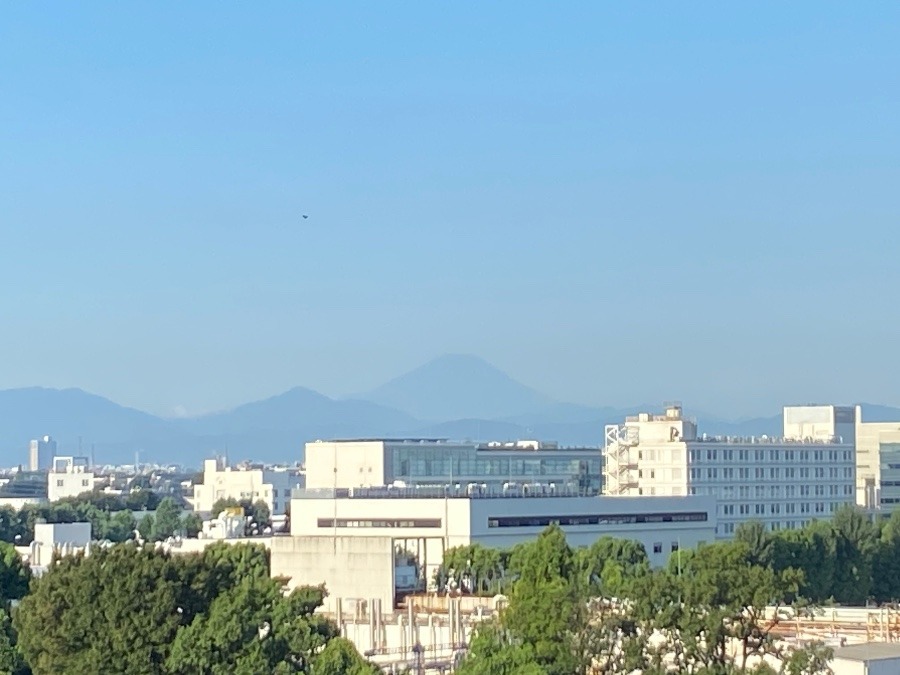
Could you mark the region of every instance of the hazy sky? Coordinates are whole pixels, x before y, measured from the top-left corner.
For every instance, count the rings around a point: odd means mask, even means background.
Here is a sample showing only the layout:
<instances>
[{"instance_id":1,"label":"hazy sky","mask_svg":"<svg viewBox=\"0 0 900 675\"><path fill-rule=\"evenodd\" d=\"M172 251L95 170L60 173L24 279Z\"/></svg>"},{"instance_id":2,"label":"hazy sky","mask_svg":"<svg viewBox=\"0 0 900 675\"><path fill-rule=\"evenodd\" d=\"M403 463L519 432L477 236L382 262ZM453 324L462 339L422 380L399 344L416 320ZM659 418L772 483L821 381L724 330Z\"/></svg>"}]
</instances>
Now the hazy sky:
<instances>
[{"instance_id":1,"label":"hazy sky","mask_svg":"<svg viewBox=\"0 0 900 675\"><path fill-rule=\"evenodd\" d=\"M424 3L4 3L0 12L0 386L77 386L156 413L207 412L304 384L329 394L361 391L444 352L474 352L549 395L585 403L624 405L679 397L694 408L740 415L775 411L783 401L867 401L900 405L900 3L802 3Z\"/></svg>"}]
</instances>

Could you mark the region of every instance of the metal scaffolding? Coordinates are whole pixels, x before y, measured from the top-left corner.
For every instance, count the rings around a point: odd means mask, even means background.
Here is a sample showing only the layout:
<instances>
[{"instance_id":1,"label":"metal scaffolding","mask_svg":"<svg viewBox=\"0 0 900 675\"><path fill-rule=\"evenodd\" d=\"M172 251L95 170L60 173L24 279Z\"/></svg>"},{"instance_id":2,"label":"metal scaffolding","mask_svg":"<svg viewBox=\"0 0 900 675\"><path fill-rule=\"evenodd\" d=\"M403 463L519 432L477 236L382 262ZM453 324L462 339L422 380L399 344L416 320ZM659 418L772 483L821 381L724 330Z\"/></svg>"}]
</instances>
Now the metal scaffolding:
<instances>
[{"instance_id":1,"label":"metal scaffolding","mask_svg":"<svg viewBox=\"0 0 900 675\"><path fill-rule=\"evenodd\" d=\"M639 431L637 427L622 425L605 425L605 440L603 454L604 494L616 496L635 494L638 488L637 471L638 467L634 449L639 445Z\"/></svg>"}]
</instances>

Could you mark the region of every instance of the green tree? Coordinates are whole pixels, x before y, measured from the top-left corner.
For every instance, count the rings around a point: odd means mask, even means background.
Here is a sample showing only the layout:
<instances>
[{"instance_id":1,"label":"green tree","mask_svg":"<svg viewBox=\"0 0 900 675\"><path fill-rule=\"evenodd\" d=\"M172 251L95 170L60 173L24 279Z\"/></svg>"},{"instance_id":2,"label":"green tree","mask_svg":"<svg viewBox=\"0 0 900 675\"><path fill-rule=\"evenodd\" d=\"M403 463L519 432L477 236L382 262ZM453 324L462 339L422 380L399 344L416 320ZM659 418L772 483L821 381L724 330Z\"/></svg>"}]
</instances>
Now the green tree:
<instances>
[{"instance_id":1,"label":"green tree","mask_svg":"<svg viewBox=\"0 0 900 675\"><path fill-rule=\"evenodd\" d=\"M612 596L620 594L625 579L641 575L650 569L649 561L645 549L639 542L609 537L602 537L589 547L578 549L575 553L575 562L579 574L587 586L590 596Z\"/></svg>"},{"instance_id":2,"label":"green tree","mask_svg":"<svg viewBox=\"0 0 900 675\"><path fill-rule=\"evenodd\" d=\"M0 605L5 605L7 601L20 599L27 594L31 577L30 568L24 565L14 546L5 542L0 542Z\"/></svg>"},{"instance_id":3,"label":"green tree","mask_svg":"<svg viewBox=\"0 0 900 675\"><path fill-rule=\"evenodd\" d=\"M167 663L167 671L173 675L230 675L234 673L291 673L308 672L320 652L330 640L340 633L335 625L314 612L322 603L325 590L304 588L285 596L281 584L271 578L246 578L235 587L225 591L214 600L208 614L199 616L188 626L179 631Z\"/></svg>"},{"instance_id":4,"label":"green tree","mask_svg":"<svg viewBox=\"0 0 900 675\"><path fill-rule=\"evenodd\" d=\"M181 522L181 506L171 497L165 497L160 503L156 511L151 536L154 541L161 541L174 536L179 529Z\"/></svg>"},{"instance_id":5,"label":"green tree","mask_svg":"<svg viewBox=\"0 0 900 675\"><path fill-rule=\"evenodd\" d=\"M751 561L758 559L758 551L751 551L745 541L732 541L703 546L682 556L681 574L673 573L671 560L669 569L657 571L635 580L629 596L633 604L635 619L640 623L642 634L656 632L666 638L654 656L654 666L660 666L662 653L671 655L680 673L719 673L746 672L750 661L767 655L776 656L783 653L776 636L778 622L787 615L782 604L784 599L796 594L802 580L802 574L793 569L777 572ZM776 606L774 621L765 614L765 607ZM731 644L738 644L737 656L732 655Z\"/></svg>"},{"instance_id":6,"label":"green tree","mask_svg":"<svg viewBox=\"0 0 900 675\"><path fill-rule=\"evenodd\" d=\"M128 544L94 551L89 557L82 554L61 558L33 586L32 593L23 598L13 617L19 636L19 645L35 675L66 672L74 675L96 673L132 673L136 675L154 675L163 673L163 665L181 619L178 598L179 589L171 572L168 556Z\"/></svg>"},{"instance_id":7,"label":"green tree","mask_svg":"<svg viewBox=\"0 0 900 675\"><path fill-rule=\"evenodd\" d=\"M186 537L192 538L196 538L198 534L202 531L203 525L203 521L199 514L191 512L184 515L181 521L180 528L184 533Z\"/></svg>"},{"instance_id":8,"label":"green tree","mask_svg":"<svg viewBox=\"0 0 900 675\"><path fill-rule=\"evenodd\" d=\"M211 516L212 518L216 518L223 511L228 508L243 507L243 505L235 499L230 497L228 498L221 498L215 501L212 507Z\"/></svg>"},{"instance_id":9,"label":"green tree","mask_svg":"<svg viewBox=\"0 0 900 675\"><path fill-rule=\"evenodd\" d=\"M261 529L271 524L271 512L265 501L261 500L258 500L249 507L249 514L247 508L245 508L245 514L255 522L259 527Z\"/></svg>"},{"instance_id":10,"label":"green tree","mask_svg":"<svg viewBox=\"0 0 900 675\"><path fill-rule=\"evenodd\" d=\"M112 514L105 526L100 538L116 543L124 542L132 538L137 525L135 520L131 512L127 510L123 510Z\"/></svg>"},{"instance_id":11,"label":"green tree","mask_svg":"<svg viewBox=\"0 0 900 675\"><path fill-rule=\"evenodd\" d=\"M153 511L157 509L162 497L148 488L141 488L133 490L126 495L125 500L126 508L132 511Z\"/></svg>"},{"instance_id":12,"label":"green tree","mask_svg":"<svg viewBox=\"0 0 900 675\"><path fill-rule=\"evenodd\" d=\"M584 666L572 638L587 622L584 597L579 594L573 552L566 542L564 533L558 525L551 525L533 542L517 547L511 558L511 566L517 577L512 589L509 606L503 616L503 624L515 639L531 645L537 663L550 675L570 675Z\"/></svg>"},{"instance_id":13,"label":"green tree","mask_svg":"<svg viewBox=\"0 0 900 675\"><path fill-rule=\"evenodd\" d=\"M458 675L544 675L545 671L538 663L533 650L529 644L518 638L513 637L508 630L493 622L485 622L477 627L465 658L457 671Z\"/></svg>"},{"instance_id":14,"label":"green tree","mask_svg":"<svg viewBox=\"0 0 900 675\"><path fill-rule=\"evenodd\" d=\"M22 541L25 537L27 527L22 516L23 514L8 506L2 506L0 509L0 541L14 544L18 541Z\"/></svg>"},{"instance_id":15,"label":"green tree","mask_svg":"<svg viewBox=\"0 0 900 675\"><path fill-rule=\"evenodd\" d=\"M0 675L27 675L31 672L27 665L23 656L17 645L17 636L10 619L9 613L5 605L0 605Z\"/></svg>"},{"instance_id":16,"label":"green tree","mask_svg":"<svg viewBox=\"0 0 900 675\"><path fill-rule=\"evenodd\" d=\"M320 654L316 657L312 671L312 675L380 675L381 671L378 667L364 659L359 653L352 642L344 638L337 637L330 640Z\"/></svg>"},{"instance_id":17,"label":"green tree","mask_svg":"<svg viewBox=\"0 0 900 675\"><path fill-rule=\"evenodd\" d=\"M740 523L735 529L734 541L746 544L748 555L748 560L751 564L767 566L772 564L774 551L773 538L766 530L764 523L758 520L751 520Z\"/></svg>"},{"instance_id":18,"label":"green tree","mask_svg":"<svg viewBox=\"0 0 900 675\"><path fill-rule=\"evenodd\" d=\"M874 583L872 566L878 535L877 529L864 512L850 505L839 508L835 513L831 523L834 538L836 575L833 596L839 602L858 605L863 604L871 597Z\"/></svg>"},{"instance_id":19,"label":"green tree","mask_svg":"<svg viewBox=\"0 0 900 675\"><path fill-rule=\"evenodd\" d=\"M137 530L141 538L145 542L149 542L153 541L153 537L155 530L155 520L153 514L147 514L137 522Z\"/></svg>"}]
</instances>

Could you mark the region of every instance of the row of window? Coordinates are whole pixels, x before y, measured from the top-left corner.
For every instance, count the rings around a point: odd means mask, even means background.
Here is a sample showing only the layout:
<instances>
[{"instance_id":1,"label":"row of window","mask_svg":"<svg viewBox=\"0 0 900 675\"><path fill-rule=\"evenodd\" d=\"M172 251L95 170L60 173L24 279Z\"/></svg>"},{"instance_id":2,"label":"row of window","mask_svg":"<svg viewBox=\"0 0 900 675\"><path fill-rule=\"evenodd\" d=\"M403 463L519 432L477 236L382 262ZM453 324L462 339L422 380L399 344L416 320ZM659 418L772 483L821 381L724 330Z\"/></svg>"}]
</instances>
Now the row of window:
<instances>
[{"instance_id":1,"label":"row of window","mask_svg":"<svg viewBox=\"0 0 900 675\"><path fill-rule=\"evenodd\" d=\"M726 516L735 515L763 515L767 514L776 515L783 513L790 514L797 513L817 513L834 512L842 502L801 502L801 503L743 504L728 504L722 505L722 514Z\"/></svg>"},{"instance_id":2,"label":"row of window","mask_svg":"<svg viewBox=\"0 0 900 675\"><path fill-rule=\"evenodd\" d=\"M546 527L552 524L566 526L636 524L642 523L685 522L705 522L709 519L707 512L685 512L681 513L614 514L545 516L488 517L488 528L523 527Z\"/></svg>"},{"instance_id":3,"label":"row of window","mask_svg":"<svg viewBox=\"0 0 900 675\"><path fill-rule=\"evenodd\" d=\"M589 458L568 456L561 452L559 456L519 457L485 457L478 450L470 449L449 451L445 449L413 449L402 448L393 450L393 478L482 477L514 478L521 476L564 476L597 475L601 474L601 459L598 452L596 457Z\"/></svg>"},{"instance_id":4,"label":"row of window","mask_svg":"<svg viewBox=\"0 0 900 675\"><path fill-rule=\"evenodd\" d=\"M737 498L744 499L754 498L759 499L773 499L801 497L848 497L854 494L854 484L832 485L783 485L727 486L692 486L689 490L690 495L709 495L726 500Z\"/></svg>"},{"instance_id":5,"label":"row of window","mask_svg":"<svg viewBox=\"0 0 900 675\"><path fill-rule=\"evenodd\" d=\"M81 482L81 486L84 487L89 487L90 483L89 479L82 479ZM59 478L56 482L56 486L59 487L64 487L65 481Z\"/></svg>"},{"instance_id":6,"label":"row of window","mask_svg":"<svg viewBox=\"0 0 900 675\"><path fill-rule=\"evenodd\" d=\"M690 462L705 461L732 461L736 459L740 461L775 462L813 461L818 462L826 461L831 462L843 461L848 462L853 460L851 450L787 450L775 449L771 450L755 449L731 449L693 448L689 450Z\"/></svg>"},{"instance_id":7,"label":"row of window","mask_svg":"<svg viewBox=\"0 0 900 675\"><path fill-rule=\"evenodd\" d=\"M765 524L768 530L775 531L786 529L795 529L805 527L812 521L806 520L773 521ZM739 523L723 523L721 525L722 531L726 534L733 534L738 524Z\"/></svg>"},{"instance_id":8,"label":"row of window","mask_svg":"<svg viewBox=\"0 0 900 675\"><path fill-rule=\"evenodd\" d=\"M653 553L658 554L663 553L663 545L660 541L653 544ZM670 551L675 552L679 550L679 546L678 542L672 542L670 546Z\"/></svg>"},{"instance_id":9,"label":"row of window","mask_svg":"<svg viewBox=\"0 0 900 675\"><path fill-rule=\"evenodd\" d=\"M793 479L797 478L806 479L810 478L823 479L827 478L836 479L841 477L847 479L853 479L853 467L784 467L769 467L767 472L765 467L756 467L752 469L748 467L725 467L721 468L715 467L699 468L694 466L690 470L691 481L716 480L720 479L729 480L753 480L770 480ZM655 477L652 472L650 478ZM642 477L641 472L638 477Z\"/></svg>"},{"instance_id":10,"label":"row of window","mask_svg":"<svg viewBox=\"0 0 900 675\"><path fill-rule=\"evenodd\" d=\"M399 519L395 520L381 519L370 519L366 520L350 519L329 519L321 518L316 521L319 528L440 528L442 524L441 519Z\"/></svg>"}]
</instances>

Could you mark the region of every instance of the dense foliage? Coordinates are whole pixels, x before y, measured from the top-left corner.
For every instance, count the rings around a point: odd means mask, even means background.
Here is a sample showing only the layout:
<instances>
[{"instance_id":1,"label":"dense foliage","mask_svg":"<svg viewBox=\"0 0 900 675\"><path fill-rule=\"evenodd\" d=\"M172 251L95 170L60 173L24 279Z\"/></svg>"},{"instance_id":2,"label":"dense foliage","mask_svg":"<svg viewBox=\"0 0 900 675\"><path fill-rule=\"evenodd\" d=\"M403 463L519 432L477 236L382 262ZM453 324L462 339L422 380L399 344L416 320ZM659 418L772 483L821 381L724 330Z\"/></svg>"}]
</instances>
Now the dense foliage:
<instances>
[{"instance_id":1,"label":"dense foliage","mask_svg":"<svg viewBox=\"0 0 900 675\"><path fill-rule=\"evenodd\" d=\"M203 523L195 513L183 514L180 503L172 497L160 498L157 494L145 489L140 489L121 497L102 493L88 492L76 497L63 499L51 504L27 504L18 511L8 506L0 507L0 542L28 545L34 538L34 524L40 520L52 523L91 522L92 538L96 540L106 540L116 543L133 539L137 529L145 541L160 541L179 532L187 536L196 536ZM150 513L136 519L133 513L156 508L157 514L155 518Z\"/></svg>"},{"instance_id":2,"label":"dense foliage","mask_svg":"<svg viewBox=\"0 0 900 675\"><path fill-rule=\"evenodd\" d=\"M816 603L835 603L860 606L870 600L879 603L900 601L900 511L894 512L890 518L871 522L865 513L852 507L845 507L837 511L830 522L815 521L804 529L767 532L760 522L743 523L736 531L735 540L746 542L753 560L778 572L792 567L803 572L803 579L799 589L800 595Z\"/></svg>"},{"instance_id":3,"label":"dense foliage","mask_svg":"<svg viewBox=\"0 0 900 675\"><path fill-rule=\"evenodd\" d=\"M459 672L463 675L492 675L496 673L541 673L565 675L576 673L625 673L639 670L647 675L675 672L703 675L759 674L814 675L826 674L830 651L818 643L805 648L789 648L778 640L778 626L788 602L795 602L804 583L804 573L792 567L777 569L764 563L745 541L721 542L674 554L670 567L652 570L640 544L603 538L589 548L573 549L567 545L562 529L551 525L536 541L518 546L506 557L508 568L502 575L509 585L508 606L495 619L479 627ZM465 560L470 567L475 560L492 560L496 558L467 549ZM449 551L444 565L460 564L459 551ZM765 606L776 606L775 618L763 614Z\"/></svg>"},{"instance_id":4,"label":"dense foliage","mask_svg":"<svg viewBox=\"0 0 900 675\"><path fill-rule=\"evenodd\" d=\"M44 576L31 582L30 591L13 611L12 626L0 613L0 672L46 674L67 672L75 675L100 673L213 675L238 673L307 673L331 675L340 672L368 675L376 672L353 648L341 642L331 646L338 634L336 625L314 613L324 598L323 588L301 588L285 594L281 581L271 579L268 555L264 548L250 545L214 544L200 554L175 555L129 543L58 559Z\"/></svg>"}]
</instances>

